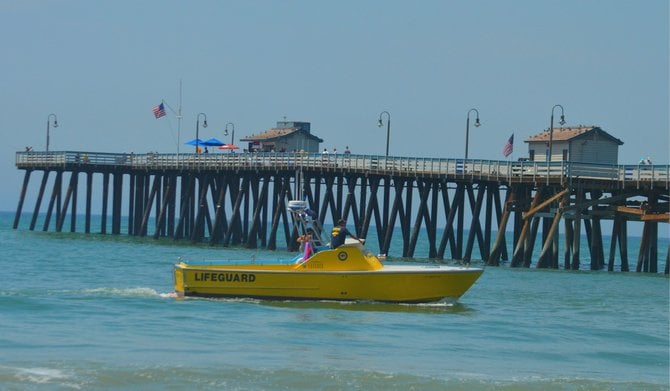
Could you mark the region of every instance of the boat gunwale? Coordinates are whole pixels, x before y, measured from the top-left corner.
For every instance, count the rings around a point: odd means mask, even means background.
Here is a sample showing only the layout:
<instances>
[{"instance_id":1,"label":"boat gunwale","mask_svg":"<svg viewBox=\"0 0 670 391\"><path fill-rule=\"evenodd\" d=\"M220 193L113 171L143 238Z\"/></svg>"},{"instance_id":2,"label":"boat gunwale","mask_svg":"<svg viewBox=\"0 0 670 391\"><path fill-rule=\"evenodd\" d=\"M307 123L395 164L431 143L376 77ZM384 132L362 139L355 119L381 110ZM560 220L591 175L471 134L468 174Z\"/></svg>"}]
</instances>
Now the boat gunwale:
<instances>
[{"instance_id":1,"label":"boat gunwale","mask_svg":"<svg viewBox=\"0 0 670 391\"><path fill-rule=\"evenodd\" d=\"M249 268L242 267L238 268L234 267L217 267L220 265L213 265L210 267L204 267L200 265L180 264L175 264L175 267L186 271L203 272L235 272L281 274L307 274L311 275L318 274L437 274L441 275L446 274L477 273L483 273L484 268L470 267L471 268L442 265L429 266L431 265L420 266L404 265L386 265L380 269L374 270L321 270L294 268L289 265L284 269L267 269Z\"/></svg>"}]
</instances>

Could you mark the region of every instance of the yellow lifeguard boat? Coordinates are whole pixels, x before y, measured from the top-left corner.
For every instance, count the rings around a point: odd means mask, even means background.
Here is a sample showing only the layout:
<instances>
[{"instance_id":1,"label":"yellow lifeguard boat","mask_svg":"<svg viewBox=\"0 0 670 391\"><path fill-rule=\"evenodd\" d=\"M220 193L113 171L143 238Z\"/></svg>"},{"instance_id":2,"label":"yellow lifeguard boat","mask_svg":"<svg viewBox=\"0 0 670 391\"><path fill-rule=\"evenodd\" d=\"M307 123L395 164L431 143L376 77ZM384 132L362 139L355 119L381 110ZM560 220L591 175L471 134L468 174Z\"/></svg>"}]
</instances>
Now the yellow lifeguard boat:
<instances>
[{"instance_id":1,"label":"yellow lifeguard boat","mask_svg":"<svg viewBox=\"0 0 670 391\"><path fill-rule=\"evenodd\" d=\"M194 263L186 261L179 262L174 268L175 291L178 296L224 297L238 297L281 300L321 300L370 301L415 303L445 301L455 301L469 289L483 272L483 268L436 265L384 265L377 256L364 249L362 243L350 241L335 249L327 248L318 242L314 246L317 252L301 255L287 262L253 263L206 262ZM292 210L301 216L299 208Z\"/></svg>"}]
</instances>

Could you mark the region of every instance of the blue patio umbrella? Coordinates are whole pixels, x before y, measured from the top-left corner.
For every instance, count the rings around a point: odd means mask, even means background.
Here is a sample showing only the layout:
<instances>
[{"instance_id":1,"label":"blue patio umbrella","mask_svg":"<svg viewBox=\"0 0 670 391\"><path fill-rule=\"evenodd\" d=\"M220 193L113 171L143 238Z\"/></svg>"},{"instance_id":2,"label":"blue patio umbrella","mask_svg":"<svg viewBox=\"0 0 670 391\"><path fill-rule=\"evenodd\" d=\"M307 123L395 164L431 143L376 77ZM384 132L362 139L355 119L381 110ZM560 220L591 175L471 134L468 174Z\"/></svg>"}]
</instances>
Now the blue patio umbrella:
<instances>
[{"instance_id":1,"label":"blue patio umbrella","mask_svg":"<svg viewBox=\"0 0 670 391\"><path fill-rule=\"evenodd\" d=\"M215 138L211 138L207 140L200 143L200 145L209 146L221 146L225 144L219 140Z\"/></svg>"},{"instance_id":2,"label":"blue patio umbrella","mask_svg":"<svg viewBox=\"0 0 670 391\"><path fill-rule=\"evenodd\" d=\"M202 146L205 145L203 141L199 139L193 139L193 140L186 142L183 144L189 145L196 146L196 141L198 146Z\"/></svg>"}]
</instances>

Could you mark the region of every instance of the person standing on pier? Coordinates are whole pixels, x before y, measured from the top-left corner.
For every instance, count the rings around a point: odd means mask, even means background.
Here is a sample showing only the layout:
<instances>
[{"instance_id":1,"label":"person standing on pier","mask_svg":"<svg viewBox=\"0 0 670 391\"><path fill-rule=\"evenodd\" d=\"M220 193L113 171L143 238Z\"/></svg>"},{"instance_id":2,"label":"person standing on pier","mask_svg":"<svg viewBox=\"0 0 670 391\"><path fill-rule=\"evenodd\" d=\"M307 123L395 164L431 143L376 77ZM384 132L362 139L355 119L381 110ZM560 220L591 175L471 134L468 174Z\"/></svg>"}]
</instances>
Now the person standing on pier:
<instances>
[{"instance_id":1,"label":"person standing on pier","mask_svg":"<svg viewBox=\"0 0 670 391\"><path fill-rule=\"evenodd\" d=\"M324 149L322 152L322 164L327 164L329 161L329 153L327 149L328 148L324 148Z\"/></svg>"}]
</instances>

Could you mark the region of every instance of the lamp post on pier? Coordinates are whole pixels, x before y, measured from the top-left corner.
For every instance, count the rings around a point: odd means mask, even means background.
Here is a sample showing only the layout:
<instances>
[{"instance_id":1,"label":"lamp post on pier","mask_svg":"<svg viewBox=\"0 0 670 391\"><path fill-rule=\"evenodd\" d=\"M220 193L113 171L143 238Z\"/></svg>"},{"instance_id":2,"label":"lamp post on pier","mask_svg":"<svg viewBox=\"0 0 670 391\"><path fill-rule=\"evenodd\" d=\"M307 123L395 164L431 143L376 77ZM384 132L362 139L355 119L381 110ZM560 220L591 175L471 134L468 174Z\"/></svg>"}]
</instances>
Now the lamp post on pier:
<instances>
[{"instance_id":1,"label":"lamp post on pier","mask_svg":"<svg viewBox=\"0 0 670 391\"><path fill-rule=\"evenodd\" d=\"M197 115L196 126L196 141L195 150L197 155L199 152L199 132L200 116L204 117L203 127L206 128L207 126L207 117L205 113L200 113Z\"/></svg>"},{"instance_id":2,"label":"lamp post on pier","mask_svg":"<svg viewBox=\"0 0 670 391\"><path fill-rule=\"evenodd\" d=\"M235 128L234 123L230 122L228 122L225 127L224 132L224 136L228 136L229 132L228 131L228 125L231 125L232 130L231 145L234 145L234 138Z\"/></svg>"},{"instance_id":3,"label":"lamp post on pier","mask_svg":"<svg viewBox=\"0 0 670 391\"><path fill-rule=\"evenodd\" d=\"M58 125L57 118L55 114L52 113L48 115L47 121L46 142L46 152L49 152L50 138L50 130L51 118L53 115L53 126L54 128L58 127Z\"/></svg>"},{"instance_id":4,"label":"lamp post on pier","mask_svg":"<svg viewBox=\"0 0 670 391\"><path fill-rule=\"evenodd\" d=\"M561 114L559 123L562 127L566 122L564 116L564 110L561 104L557 104L552 107L550 122L550 131L548 149L548 154L546 158L547 164L547 179L546 183L549 184L549 169L550 163L552 159L553 135L554 125L553 127L554 119L554 111L558 106L561 110Z\"/></svg>"},{"instance_id":5,"label":"lamp post on pier","mask_svg":"<svg viewBox=\"0 0 670 391\"><path fill-rule=\"evenodd\" d=\"M469 135L469 131L470 115L473 110L476 114L476 118L474 126L477 127L481 126L478 109L474 108L473 108L468 111L467 116L466 123L466 127L465 148L465 159L468 159L468 151Z\"/></svg>"},{"instance_id":6,"label":"lamp post on pier","mask_svg":"<svg viewBox=\"0 0 670 391\"><path fill-rule=\"evenodd\" d=\"M378 123L378 127L382 127L383 126L382 115L386 114L387 118L386 122L387 128L386 149L386 158L388 158L389 152L389 147L390 127L390 113L387 111L382 111L379 116Z\"/></svg>"}]
</instances>

